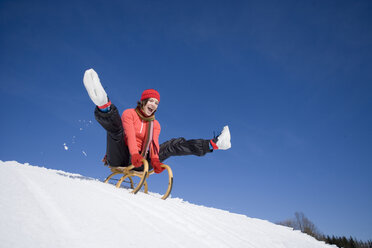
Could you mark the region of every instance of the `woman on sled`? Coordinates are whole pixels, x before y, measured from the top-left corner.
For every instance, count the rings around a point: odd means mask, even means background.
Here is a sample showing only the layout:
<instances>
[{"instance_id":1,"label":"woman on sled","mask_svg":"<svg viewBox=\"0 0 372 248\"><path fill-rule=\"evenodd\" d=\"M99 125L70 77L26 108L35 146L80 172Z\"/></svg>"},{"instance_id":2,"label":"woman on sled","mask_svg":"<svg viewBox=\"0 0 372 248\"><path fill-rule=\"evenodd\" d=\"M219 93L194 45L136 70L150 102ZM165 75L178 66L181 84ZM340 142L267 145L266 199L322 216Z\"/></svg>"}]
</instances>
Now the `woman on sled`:
<instances>
[{"instance_id":1,"label":"woman on sled","mask_svg":"<svg viewBox=\"0 0 372 248\"><path fill-rule=\"evenodd\" d=\"M163 161L172 156L193 155L202 156L215 150L225 150L231 148L230 134L228 126L224 127L220 135L211 139L195 139L187 140L184 138L174 138L159 145L159 138L161 127L154 114L157 111L160 100L160 95L156 90L152 89L144 90L138 103L136 108L132 109L126 109L120 117L117 107L108 99L107 95L100 82L98 75L92 68L85 72L83 80L86 89L91 99L96 106L94 113L96 119L107 132L107 144L106 155L104 159L105 163L112 167L125 167L133 164L136 170L143 170L142 159L145 158L149 163L150 169L153 168L155 173L160 173L165 169L161 166Z\"/></svg>"}]
</instances>

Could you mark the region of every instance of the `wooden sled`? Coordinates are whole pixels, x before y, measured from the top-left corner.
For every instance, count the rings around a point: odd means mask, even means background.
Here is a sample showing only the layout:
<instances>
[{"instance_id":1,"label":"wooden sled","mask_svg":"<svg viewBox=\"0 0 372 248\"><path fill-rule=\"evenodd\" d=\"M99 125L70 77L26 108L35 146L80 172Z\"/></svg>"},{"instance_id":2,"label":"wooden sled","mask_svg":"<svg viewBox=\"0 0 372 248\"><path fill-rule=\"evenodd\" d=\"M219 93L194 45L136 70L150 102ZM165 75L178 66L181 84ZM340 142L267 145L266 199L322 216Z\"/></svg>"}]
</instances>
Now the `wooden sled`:
<instances>
[{"instance_id":1,"label":"wooden sled","mask_svg":"<svg viewBox=\"0 0 372 248\"><path fill-rule=\"evenodd\" d=\"M123 174L123 175L118 181L116 185L117 188L119 188L124 180L128 178L129 178L131 186L132 192L132 193L136 194L137 192L141 190L142 186L144 186L144 192L148 194L148 185L146 181L147 178L152 174L154 174L154 171L152 169L149 173L149 167L148 163L146 159L142 160L144 166L144 170L142 171L137 171L131 170L135 168L133 165L131 165L127 167L109 167L111 170L112 174L111 174L105 179L104 183L108 183L110 179L114 176L119 174ZM161 166L167 170L169 179L168 186L166 193L160 198L164 200L170 195L172 189L173 183L173 174L171 168L167 165L164 164ZM138 183L135 188L134 185L132 177L139 177L139 183Z\"/></svg>"}]
</instances>

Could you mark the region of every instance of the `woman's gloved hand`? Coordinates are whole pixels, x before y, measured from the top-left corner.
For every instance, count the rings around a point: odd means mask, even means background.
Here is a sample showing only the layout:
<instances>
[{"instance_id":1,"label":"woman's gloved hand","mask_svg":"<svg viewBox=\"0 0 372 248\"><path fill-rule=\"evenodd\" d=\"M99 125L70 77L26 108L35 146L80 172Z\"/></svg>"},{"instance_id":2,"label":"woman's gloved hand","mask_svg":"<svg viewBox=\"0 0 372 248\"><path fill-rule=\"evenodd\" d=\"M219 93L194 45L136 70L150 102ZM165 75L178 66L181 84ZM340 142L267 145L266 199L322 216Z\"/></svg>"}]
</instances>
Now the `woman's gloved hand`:
<instances>
[{"instance_id":1,"label":"woman's gloved hand","mask_svg":"<svg viewBox=\"0 0 372 248\"><path fill-rule=\"evenodd\" d=\"M151 164L154 170L154 172L158 174L165 170L164 166L163 168L162 165L162 164L159 159L160 158L151 158Z\"/></svg>"},{"instance_id":2,"label":"woman's gloved hand","mask_svg":"<svg viewBox=\"0 0 372 248\"><path fill-rule=\"evenodd\" d=\"M136 167L139 167L144 163L142 162L143 158L141 154L134 154L132 155L131 156L131 160L132 164Z\"/></svg>"}]
</instances>

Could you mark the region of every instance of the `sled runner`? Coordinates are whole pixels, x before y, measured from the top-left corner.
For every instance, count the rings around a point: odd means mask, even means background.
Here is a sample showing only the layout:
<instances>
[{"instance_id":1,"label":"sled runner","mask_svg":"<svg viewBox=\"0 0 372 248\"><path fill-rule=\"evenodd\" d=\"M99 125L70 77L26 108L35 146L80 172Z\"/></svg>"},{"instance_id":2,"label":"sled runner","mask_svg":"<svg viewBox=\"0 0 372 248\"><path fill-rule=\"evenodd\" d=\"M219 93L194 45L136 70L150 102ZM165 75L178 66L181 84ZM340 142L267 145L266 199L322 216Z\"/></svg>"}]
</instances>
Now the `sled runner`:
<instances>
[{"instance_id":1,"label":"sled runner","mask_svg":"<svg viewBox=\"0 0 372 248\"><path fill-rule=\"evenodd\" d=\"M148 185L146 181L146 180L151 174L155 174L153 170L149 171L149 166L147 160L143 159L142 161L144 166L144 170L142 171L135 171L132 169L136 168L132 165L131 165L127 167L109 167L111 170L112 174L111 174L105 179L104 183L108 183L111 178L116 175L123 174L123 175L118 181L116 185L117 188L119 188L124 180L128 178L130 181L131 188L132 190L133 188L132 193L136 194L144 185L144 193L148 193ZM172 189L173 181L173 174L171 168L167 165L163 164L162 167L166 169L168 173L169 182L168 183L168 187L166 193L160 198L164 200L170 195ZM139 181L135 188L134 183L132 177L139 177Z\"/></svg>"}]
</instances>

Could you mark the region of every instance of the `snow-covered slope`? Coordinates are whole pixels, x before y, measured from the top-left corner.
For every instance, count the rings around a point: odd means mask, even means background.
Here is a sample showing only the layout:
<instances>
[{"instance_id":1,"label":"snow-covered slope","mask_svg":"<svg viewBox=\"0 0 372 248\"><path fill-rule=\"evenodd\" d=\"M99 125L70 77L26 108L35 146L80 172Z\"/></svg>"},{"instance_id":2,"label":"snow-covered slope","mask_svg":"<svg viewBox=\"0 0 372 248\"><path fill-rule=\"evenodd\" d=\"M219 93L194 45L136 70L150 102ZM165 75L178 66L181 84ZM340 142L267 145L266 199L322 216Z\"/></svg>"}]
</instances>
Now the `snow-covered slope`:
<instances>
[{"instance_id":1,"label":"snow-covered slope","mask_svg":"<svg viewBox=\"0 0 372 248\"><path fill-rule=\"evenodd\" d=\"M113 186L75 174L22 164L13 161L7 162L0 161L0 247L64 247L68 248L97 247L201 247L290 248L303 248L332 247L309 236L285 227L273 224L269 222L212 208L194 205L179 199L169 198L165 201L143 193L133 195L126 189L122 188L118 189Z\"/></svg>"}]
</instances>

